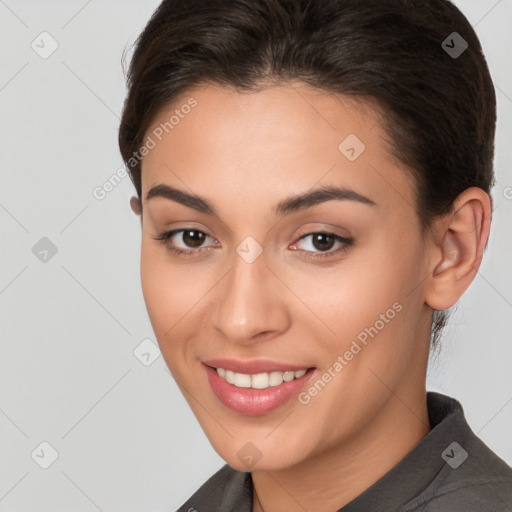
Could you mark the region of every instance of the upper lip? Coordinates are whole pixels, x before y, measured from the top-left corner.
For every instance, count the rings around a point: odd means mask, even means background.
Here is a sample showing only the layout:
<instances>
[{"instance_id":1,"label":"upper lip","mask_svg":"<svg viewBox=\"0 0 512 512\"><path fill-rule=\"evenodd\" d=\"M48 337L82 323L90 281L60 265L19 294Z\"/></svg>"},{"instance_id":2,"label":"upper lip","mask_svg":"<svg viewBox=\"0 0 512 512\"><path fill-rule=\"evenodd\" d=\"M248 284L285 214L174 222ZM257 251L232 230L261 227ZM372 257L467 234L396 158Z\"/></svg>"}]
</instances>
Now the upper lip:
<instances>
[{"instance_id":1,"label":"upper lip","mask_svg":"<svg viewBox=\"0 0 512 512\"><path fill-rule=\"evenodd\" d=\"M284 363L268 360L259 359L257 360L239 360L223 358L218 359L208 359L202 361L205 365L216 368L221 368L239 373L248 374L269 373L275 371L279 371L283 372L288 371L293 371L306 370L312 367L305 365L300 365L289 363Z\"/></svg>"}]
</instances>

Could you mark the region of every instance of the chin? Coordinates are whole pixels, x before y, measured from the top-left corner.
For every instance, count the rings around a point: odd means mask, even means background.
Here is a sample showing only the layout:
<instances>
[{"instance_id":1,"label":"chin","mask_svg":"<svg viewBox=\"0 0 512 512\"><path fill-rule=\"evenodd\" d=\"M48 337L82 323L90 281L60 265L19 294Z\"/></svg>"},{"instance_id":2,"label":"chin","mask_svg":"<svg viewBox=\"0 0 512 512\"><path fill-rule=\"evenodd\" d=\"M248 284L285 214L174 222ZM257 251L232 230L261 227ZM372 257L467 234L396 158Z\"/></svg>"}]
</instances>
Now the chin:
<instances>
[{"instance_id":1,"label":"chin","mask_svg":"<svg viewBox=\"0 0 512 512\"><path fill-rule=\"evenodd\" d=\"M300 463L304 460L304 452L299 449L294 449L289 446L284 447L284 450L279 450L270 443L253 442L249 441L244 442L229 440L229 446L224 446L219 449L215 446L213 447L219 455L228 465L237 470L242 472L265 471L276 471L285 470L294 466Z\"/></svg>"}]
</instances>

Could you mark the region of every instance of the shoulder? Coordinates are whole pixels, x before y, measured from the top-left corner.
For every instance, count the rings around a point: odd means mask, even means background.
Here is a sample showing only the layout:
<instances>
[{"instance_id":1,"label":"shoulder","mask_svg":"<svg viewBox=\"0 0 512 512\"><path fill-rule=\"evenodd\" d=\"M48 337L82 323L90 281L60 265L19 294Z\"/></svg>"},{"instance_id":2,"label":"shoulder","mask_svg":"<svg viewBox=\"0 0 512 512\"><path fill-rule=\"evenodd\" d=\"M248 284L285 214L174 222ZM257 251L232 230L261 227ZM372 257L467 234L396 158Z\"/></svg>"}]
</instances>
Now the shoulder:
<instances>
[{"instance_id":1,"label":"shoulder","mask_svg":"<svg viewBox=\"0 0 512 512\"><path fill-rule=\"evenodd\" d=\"M251 512L252 508L252 482L250 473L237 471L226 464L207 480L176 512L214 512L218 511L227 512Z\"/></svg>"},{"instance_id":2,"label":"shoulder","mask_svg":"<svg viewBox=\"0 0 512 512\"><path fill-rule=\"evenodd\" d=\"M478 512L503 512L512 511L512 468L496 454L476 435L472 432L464 440L464 447L457 443L448 446L443 455L446 463L425 491L400 510L400 512L438 512L442 511L459 512L473 511Z\"/></svg>"}]
</instances>

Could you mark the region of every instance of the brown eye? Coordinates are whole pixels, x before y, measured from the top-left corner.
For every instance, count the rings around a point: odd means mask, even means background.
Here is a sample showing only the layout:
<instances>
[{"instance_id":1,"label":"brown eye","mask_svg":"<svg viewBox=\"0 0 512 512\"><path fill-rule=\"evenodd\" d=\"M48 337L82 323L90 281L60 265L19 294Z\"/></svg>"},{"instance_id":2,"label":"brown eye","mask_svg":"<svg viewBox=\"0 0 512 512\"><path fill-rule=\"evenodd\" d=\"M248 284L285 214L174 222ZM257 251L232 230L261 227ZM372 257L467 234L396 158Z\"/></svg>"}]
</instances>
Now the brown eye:
<instances>
[{"instance_id":1,"label":"brown eye","mask_svg":"<svg viewBox=\"0 0 512 512\"><path fill-rule=\"evenodd\" d=\"M348 249L348 247L353 244L353 240L328 232L313 232L302 236L297 243L290 248L295 249L299 249L306 257L311 259L328 257L336 255ZM309 244L303 244L308 245L311 247L305 249L298 247L299 243L308 238L310 239ZM336 249L332 250L335 246L337 242L341 246Z\"/></svg>"},{"instance_id":2,"label":"brown eye","mask_svg":"<svg viewBox=\"0 0 512 512\"><path fill-rule=\"evenodd\" d=\"M196 248L201 246L205 239L205 235L203 232L196 230L183 230L182 240L186 246Z\"/></svg>"},{"instance_id":3,"label":"brown eye","mask_svg":"<svg viewBox=\"0 0 512 512\"><path fill-rule=\"evenodd\" d=\"M206 238L211 238L208 234L196 229L178 229L162 233L156 237L154 239L163 243L167 249L177 254L190 255L197 254L209 249L209 247L203 245ZM212 238L215 246L216 241Z\"/></svg>"},{"instance_id":4,"label":"brown eye","mask_svg":"<svg viewBox=\"0 0 512 512\"><path fill-rule=\"evenodd\" d=\"M331 249L334 245L335 239L332 235L325 233L316 233L312 235L312 242L314 247L321 251L325 251Z\"/></svg>"}]
</instances>

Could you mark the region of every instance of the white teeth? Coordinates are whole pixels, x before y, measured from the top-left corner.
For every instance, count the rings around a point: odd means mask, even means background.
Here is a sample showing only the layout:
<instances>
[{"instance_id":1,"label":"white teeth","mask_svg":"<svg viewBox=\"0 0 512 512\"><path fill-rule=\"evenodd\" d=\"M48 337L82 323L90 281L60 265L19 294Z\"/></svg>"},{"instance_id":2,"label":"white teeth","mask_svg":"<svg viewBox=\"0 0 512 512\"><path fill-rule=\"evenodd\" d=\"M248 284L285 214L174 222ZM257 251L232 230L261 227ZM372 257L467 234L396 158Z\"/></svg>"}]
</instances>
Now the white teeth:
<instances>
[{"instance_id":1,"label":"white teeth","mask_svg":"<svg viewBox=\"0 0 512 512\"><path fill-rule=\"evenodd\" d=\"M283 380L286 382L292 381L295 377L294 372L292 371L285 371L283 375Z\"/></svg>"},{"instance_id":2,"label":"white teeth","mask_svg":"<svg viewBox=\"0 0 512 512\"><path fill-rule=\"evenodd\" d=\"M234 383L235 375L233 371L227 370L225 372L225 376L220 375L222 376L221 377L225 378L225 379L228 383L232 384ZM218 368L217 372L219 370ZM221 368L220 370L222 370Z\"/></svg>"},{"instance_id":3,"label":"white teeth","mask_svg":"<svg viewBox=\"0 0 512 512\"><path fill-rule=\"evenodd\" d=\"M259 389L265 389L271 386L277 386L285 382L289 382L306 374L306 370L292 371L287 371L283 372L277 371L266 373L253 374L253 375L234 372L230 370L226 370L222 368L217 368L218 375L229 383L234 385L237 387Z\"/></svg>"},{"instance_id":4,"label":"white teeth","mask_svg":"<svg viewBox=\"0 0 512 512\"><path fill-rule=\"evenodd\" d=\"M257 389L264 389L269 387L269 374L267 373L259 373L261 374L252 375L251 378L251 387Z\"/></svg>"},{"instance_id":5,"label":"white teeth","mask_svg":"<svg viewBox=\"0 0 512 512\"><path fill-rule=\"evenodd\" d=\"M283 383L283 373L278 371L274 371L276 372L271 372L269 375L269 385L271 386L275 386L279 385Z\"/></svg>"},{"instance_id":6,"label":"white teeth","mask_svg":"<svg viewBox=\"0 0 512 512\"><path fill-rule=\"evenodd\" d=\"M244 374L238 373L234 373L234 380L233 384L238 387L249 388L251 387L251 375Z\"/></svg>"}]
</instances>

